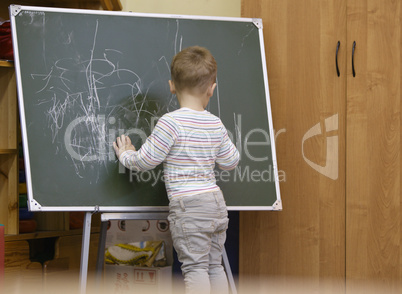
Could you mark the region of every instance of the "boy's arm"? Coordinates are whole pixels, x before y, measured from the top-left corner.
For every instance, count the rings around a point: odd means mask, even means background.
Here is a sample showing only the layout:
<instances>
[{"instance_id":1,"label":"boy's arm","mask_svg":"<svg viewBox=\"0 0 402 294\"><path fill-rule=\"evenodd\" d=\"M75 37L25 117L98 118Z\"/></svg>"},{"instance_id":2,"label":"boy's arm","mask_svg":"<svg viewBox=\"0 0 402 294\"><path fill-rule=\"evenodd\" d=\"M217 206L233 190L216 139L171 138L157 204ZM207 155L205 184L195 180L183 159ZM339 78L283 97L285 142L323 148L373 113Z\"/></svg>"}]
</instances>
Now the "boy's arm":
<instances>
[{"instance_id":1,"label":"boy's arm","mask_svg":"<svg viewBox=\"0 0 402 294\"><path fill-rule=\"evenodd\" d=\"M156 125L152 133L138 151L128 148L122 152L119 152L119 148L115 149L115 150L120 162L127 168L138 171L143 171L152 169L164 161L170 150L177 138L178 134L177 128L172 118L166 116L162 116ZM119 143L119 137L116 142Z\"/></svg>"},{"instance_id":2,"label":"boy's arm","mask_svg":"<svg viewBox=\"0 0 402 294\"><path fill-rule=\"evenodd\" d=\"M237 149L228 136L226 128L223 125L223 140L217 155L216 162L221 169L226 170L232 170L238 165L240 156L239 157L239 153Z\"/></svg>"}]
</instances>

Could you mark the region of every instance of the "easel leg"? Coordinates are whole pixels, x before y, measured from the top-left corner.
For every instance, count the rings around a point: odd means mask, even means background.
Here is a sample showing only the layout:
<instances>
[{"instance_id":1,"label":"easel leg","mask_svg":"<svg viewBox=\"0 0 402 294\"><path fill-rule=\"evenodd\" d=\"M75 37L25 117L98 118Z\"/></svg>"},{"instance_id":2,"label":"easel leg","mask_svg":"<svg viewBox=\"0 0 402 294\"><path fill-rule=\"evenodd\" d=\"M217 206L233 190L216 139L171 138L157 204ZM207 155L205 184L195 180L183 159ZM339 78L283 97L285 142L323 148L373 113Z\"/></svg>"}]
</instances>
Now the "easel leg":
<instances>
[{"instance_id":1,"label":"easel leg","mask_svg":"<svg viewBox=\"0 0 402 294\"><path fill-rule=\"evenodd\" d=\"M107 231L108 221L102 221L101 224L99 240L96 270L96 286L99 287L101 282L104 263L105 252L106 238Z\"/></svg>"},{"instance_id":2,"label":"easel leg","mask_svg":"<svg viewBox=\"0 0 402 294\"><path fill-rule=\"evenodd\" d=\"M223 250L223 254L222 254L224 266L228 279L230 290L232 294L237 294L237 292L235 284L232 273L226 251L225 247Z\"/></svg>"},{"instance_id":3,"label":"easel leg","mask_svg":"<svg viewBox=\"0 0 402 294\"><path fill-rule=\"evenodd\" d=\"M81 255L80 274L80 278L79 282L80 286L80 293L83 294L86 292L87 281L88 267L89 249L90 241L91 225L91 221L92 213L90 212L86 212L84 219L83 233L82 242Z\"/></svg>"}]
</instances>

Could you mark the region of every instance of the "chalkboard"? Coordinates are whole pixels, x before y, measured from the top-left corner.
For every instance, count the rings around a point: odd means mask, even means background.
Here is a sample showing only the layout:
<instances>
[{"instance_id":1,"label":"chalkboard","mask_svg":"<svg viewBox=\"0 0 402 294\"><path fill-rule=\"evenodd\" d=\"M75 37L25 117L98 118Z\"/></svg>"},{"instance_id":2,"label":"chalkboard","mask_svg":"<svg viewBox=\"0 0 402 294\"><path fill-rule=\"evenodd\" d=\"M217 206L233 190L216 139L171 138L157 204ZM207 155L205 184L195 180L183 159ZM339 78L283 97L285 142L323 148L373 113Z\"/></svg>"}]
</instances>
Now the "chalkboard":
<instances>
[{"instance_id":1,"label":"chalkboard","mask_svg":"<svg viewBox=\"0 0 402 294\"><path fill-rule=\"evenodd\" d=\"M281 210L274 141L262 31L261 19L229 18L131 13L19 6L10 6L21 123L26 170L29 208L34 211L165 211L168 205L161 165L153 171L135 173L125 169L118 161L113 151L112 142L121 134L128 134L138 149L161 116L179 107L176 97L169 92L170 63L173 56L183 48L194 45L207 47L216 58L218 66L217 88L206 110L220 117L241 154L240 165L231 172L216 170L217 181L224 193L229 210Z\"/></svg>"}]
</instances>

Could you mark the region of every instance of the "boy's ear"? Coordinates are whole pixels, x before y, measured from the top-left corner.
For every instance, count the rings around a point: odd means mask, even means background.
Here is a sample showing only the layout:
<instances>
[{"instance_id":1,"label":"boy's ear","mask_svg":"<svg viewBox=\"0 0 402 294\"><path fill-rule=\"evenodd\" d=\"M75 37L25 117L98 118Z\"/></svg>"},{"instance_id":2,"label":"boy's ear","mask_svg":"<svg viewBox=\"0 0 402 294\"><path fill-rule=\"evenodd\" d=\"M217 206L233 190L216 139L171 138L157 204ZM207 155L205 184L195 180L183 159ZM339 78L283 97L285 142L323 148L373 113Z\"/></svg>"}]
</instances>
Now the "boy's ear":
<instances>
[{"instance_id":1,"label":"boy's ear","mask_svg":"<svg viewBox=\"0 0 402 294\"><path fill-rule=\"evenodd\" d=\"M212 97L214 92L215 87L216 89L217 84L215 83L213 83L208 89L207 95L210 97Z\"/></svg>"},{"instance_id":2,"label":"boy's ear","mask_svg":"<svg viewBox=\"0 0 402 294\"><path fill-rule=\"evenodd\" d=\"M176 94L176 92L174 84L170 79L169 82L170 91L172 94Z\"/></svg>"}]
</instances>

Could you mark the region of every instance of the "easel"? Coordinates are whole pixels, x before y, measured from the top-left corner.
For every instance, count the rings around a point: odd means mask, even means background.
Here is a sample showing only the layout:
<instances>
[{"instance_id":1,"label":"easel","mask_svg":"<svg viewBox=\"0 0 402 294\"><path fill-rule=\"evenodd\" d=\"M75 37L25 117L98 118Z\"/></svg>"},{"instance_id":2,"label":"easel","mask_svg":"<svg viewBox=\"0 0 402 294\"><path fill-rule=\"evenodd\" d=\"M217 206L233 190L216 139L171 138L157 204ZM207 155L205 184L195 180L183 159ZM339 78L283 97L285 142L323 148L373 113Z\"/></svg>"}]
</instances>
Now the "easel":
<instances>
[{"instance_id":1,"label":"easel","mask_svg":"<svg viewBox=\"0 0 402 294\"><path fill-rule=\"evenodd\" d=\"M101 213L101 226L97 257L96 278L96 283L99 284L101 280L103 268L108 220L167 220L168 212L133 212L131 213ZM87 285L88 264L91 226L92 214L98 212L97 208L94 212L86 212L84 220L81 255L80 276L79 282L81 294L85 294ZM237 292L234 280L225 248L224 247L223 256L223 263L228 279L230 290L232 294L237 294Z\"/></svg>"}]
</instances>

